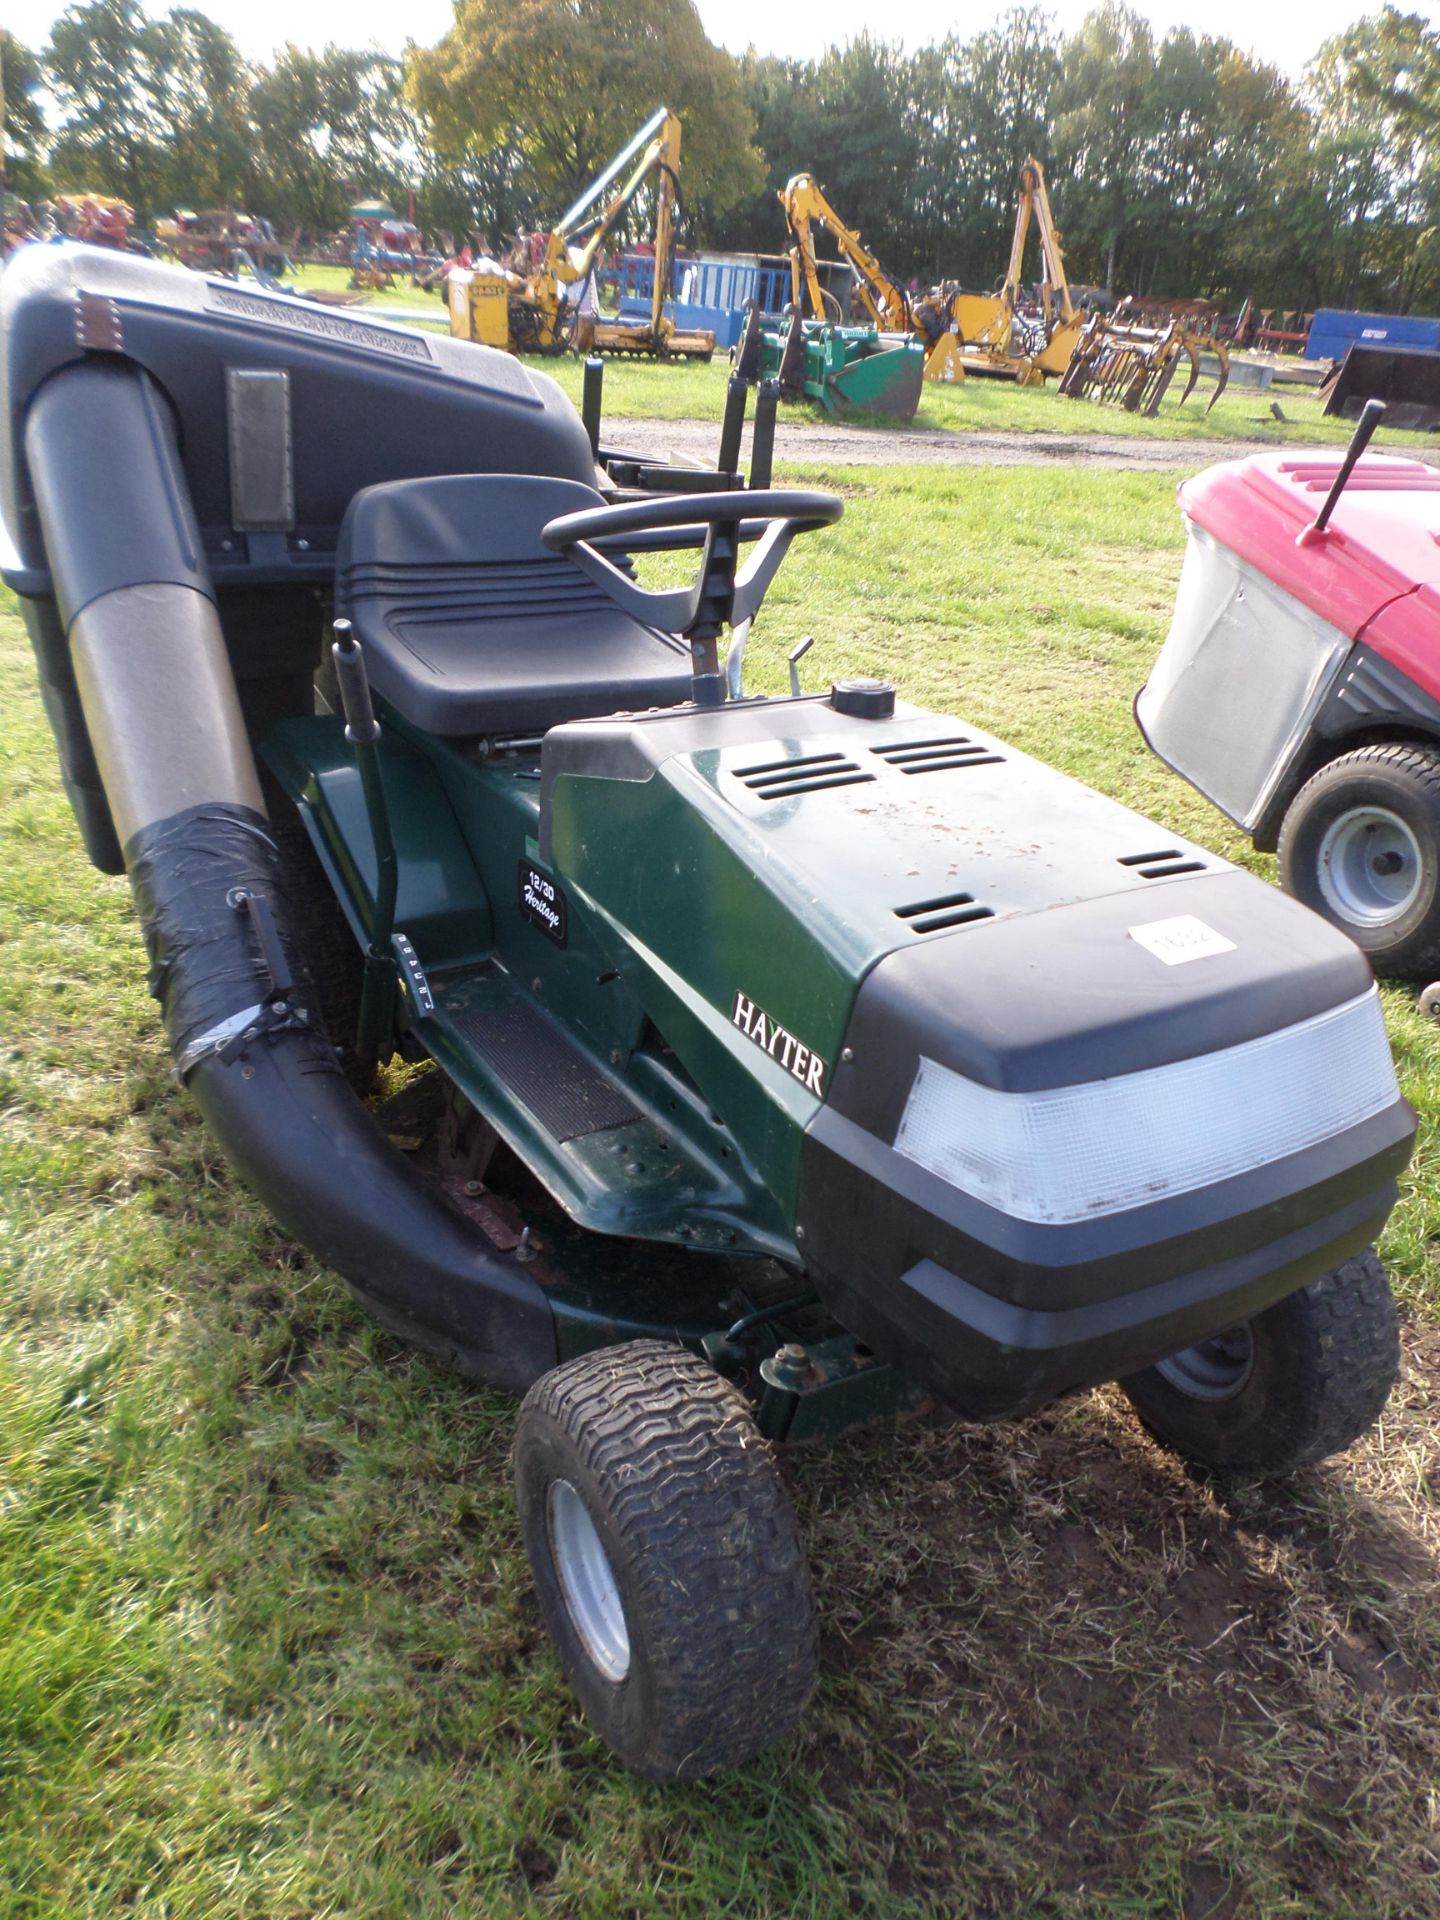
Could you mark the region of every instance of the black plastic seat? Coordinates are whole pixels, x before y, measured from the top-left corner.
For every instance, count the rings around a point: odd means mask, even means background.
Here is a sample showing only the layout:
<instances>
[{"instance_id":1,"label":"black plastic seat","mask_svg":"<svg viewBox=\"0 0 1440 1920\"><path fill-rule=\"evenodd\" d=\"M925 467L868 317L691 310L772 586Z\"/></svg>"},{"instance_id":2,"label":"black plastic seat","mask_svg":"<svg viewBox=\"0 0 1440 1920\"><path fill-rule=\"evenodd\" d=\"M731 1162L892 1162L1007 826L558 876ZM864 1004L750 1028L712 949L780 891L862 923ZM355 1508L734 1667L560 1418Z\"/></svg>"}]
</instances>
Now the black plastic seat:
<instances>
[{"instance_id":1,"label":"black plastic seat","mask_svg":"<svg viewBox=\"0 0 1440 1920\"><path fill-rule=\"evenodd\" d=\"M691 697L690 653L680 640L633 620L571 562L543 548L539 532L553 517L604 504L597 491L578 482L531 475L476 475L415 478L372 486L355 495L342 524L337 555L336 610L353 622L375 691L413 725L439 735L530 734L568 720L679 704Z\"/></svg>"}]
</instances>

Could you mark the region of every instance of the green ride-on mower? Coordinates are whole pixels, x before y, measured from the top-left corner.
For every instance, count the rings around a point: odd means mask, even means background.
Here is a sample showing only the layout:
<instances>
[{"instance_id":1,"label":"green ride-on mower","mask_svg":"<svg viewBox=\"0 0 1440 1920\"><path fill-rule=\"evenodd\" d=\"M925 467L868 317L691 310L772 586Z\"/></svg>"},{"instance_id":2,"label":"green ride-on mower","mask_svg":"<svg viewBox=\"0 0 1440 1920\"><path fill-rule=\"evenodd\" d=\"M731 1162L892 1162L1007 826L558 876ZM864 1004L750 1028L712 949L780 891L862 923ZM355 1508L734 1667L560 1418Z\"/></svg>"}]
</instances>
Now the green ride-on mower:
<instances>
[{"instance_id":1,"label":"green ride-on mower","mask_svg":"<svg viewBox=\"0 0 1440 1920\"><path fill-rule=\"evenodd\" d=\"M874 680L746 698L740 645L788 545L841 516L835 496L769 487L764 430L740 481L741 386L733 388L715 471L683 473L602 447L593 387L582 419L552 382L502 354L84 247L28 248L0 281L6 435L0 505L68 792L92 861L129 874L178 1073L239 1178L389 1326L522 1398L514 1457L521 1520L546 1625L589 1719L627 1764L657 1781L696 1777L745 1760L795 1723L817 1673L810 1582L776 1447L939 1401L969 1420L1000 1419L1117 1379L1156 1438L1207 1468L1280 1474L1347 1446L1380 1412L1398 1365L1394 1306L1373 1251L1413 1143L1367 962L1346 938L1290 898L953 717L917 709ZM643 585L646 554L696 554L691 585ZM397 1059L415 1069L376 1107L376 1066Z\"/></svg>"}]
</instances>

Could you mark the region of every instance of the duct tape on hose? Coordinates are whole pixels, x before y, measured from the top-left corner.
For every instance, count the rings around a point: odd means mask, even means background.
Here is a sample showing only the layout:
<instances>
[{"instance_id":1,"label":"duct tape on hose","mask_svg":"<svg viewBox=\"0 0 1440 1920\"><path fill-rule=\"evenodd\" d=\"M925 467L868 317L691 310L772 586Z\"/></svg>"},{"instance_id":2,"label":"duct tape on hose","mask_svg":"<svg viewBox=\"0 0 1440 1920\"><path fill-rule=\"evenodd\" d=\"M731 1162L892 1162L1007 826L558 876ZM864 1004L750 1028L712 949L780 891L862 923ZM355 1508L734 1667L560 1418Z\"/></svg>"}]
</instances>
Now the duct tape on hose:
<instances>
[{"instance_id":1,"label":"duct tape on hose","mask_svg":"<svg viewBox=\"0 0 1440 1920\"><path fill-rule=\"evenodd\" d=\"M139 831L124 851L149 959L148 986L161 1006L179 1077L183 1078L202 1058L252 1036L311 1025L305 1008L274 1000L273 986L247 916L230 903L236 890L268 897L291 967L303 979L303 962L296 949L280 855L264 815L242 805L214 803L195 806ZM317 1038L317 1052L330 1053Z\"/></svg>"}]
</instances>

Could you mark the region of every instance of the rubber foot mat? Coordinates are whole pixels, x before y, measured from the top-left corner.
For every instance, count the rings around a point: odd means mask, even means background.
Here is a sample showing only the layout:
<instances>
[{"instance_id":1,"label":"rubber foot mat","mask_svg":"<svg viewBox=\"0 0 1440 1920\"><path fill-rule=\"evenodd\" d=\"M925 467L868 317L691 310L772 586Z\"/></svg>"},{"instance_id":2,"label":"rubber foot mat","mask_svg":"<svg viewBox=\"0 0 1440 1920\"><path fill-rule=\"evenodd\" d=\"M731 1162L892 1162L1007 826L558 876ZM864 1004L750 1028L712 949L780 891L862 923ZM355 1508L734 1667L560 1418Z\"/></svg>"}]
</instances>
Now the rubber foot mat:
<instances>
[{"instance_id":1,"label":"rubber foot mat","mask_svg":"<svg viewBox=\"0 0 1440 1920\"><path fill-rule=\"evenodd\" d=\"M580 1054L545 1016L526 1004L512 1004L491 1010L452 1013L453 1029L556 1140L562 1142L633 1123L643 1116L619 1088Z\"/></svg>"}]
</instances>

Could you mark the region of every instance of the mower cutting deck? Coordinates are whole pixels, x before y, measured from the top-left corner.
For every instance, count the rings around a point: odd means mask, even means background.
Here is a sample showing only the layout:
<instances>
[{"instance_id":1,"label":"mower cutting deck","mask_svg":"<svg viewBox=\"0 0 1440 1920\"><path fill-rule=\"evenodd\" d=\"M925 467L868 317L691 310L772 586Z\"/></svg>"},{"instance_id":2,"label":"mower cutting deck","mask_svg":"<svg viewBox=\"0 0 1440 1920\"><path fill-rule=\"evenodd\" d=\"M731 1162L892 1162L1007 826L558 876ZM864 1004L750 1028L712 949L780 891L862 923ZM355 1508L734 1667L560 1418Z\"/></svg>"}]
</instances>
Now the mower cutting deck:
<instances>
[{"instance_id":1,"label":"mower cutting deck","mask_svg":"<svg viewBox=\"0 0 1440 1920\"><path fill-rule=\"evenodd\" d=\"M31 249L0 282L8 435L2 505L64 773L92 859L129 873L178 1072L238 1174L389 1325L524 1398L515 1441L519 1513L548 1628L589 1717L630 1766L667 1781L742 1761L794 1723L815 1678L814 1622L799 1535L771 1447L940 1399L972 1418L1000 1418L1116 1377L1160 1439L1209 1466L1281 1473L1346 1446L1379 1414L1397 1367L1395 1312L1373 1253L1413 1141L1367 964L1352 944L1292 900L958 719L912 707L869 679L775 700L743 696L740 646L791 543L840 519L835 495L741 485L736 385L717 471L692 481L600 448L593 384L584 425L554 385L501 354L81 249ZM698 556L689 586L642 586L633 557L670 549ZM375 1114L360 1099L392 1056L425 1068Z\"/></svg>"}]
</instances>

